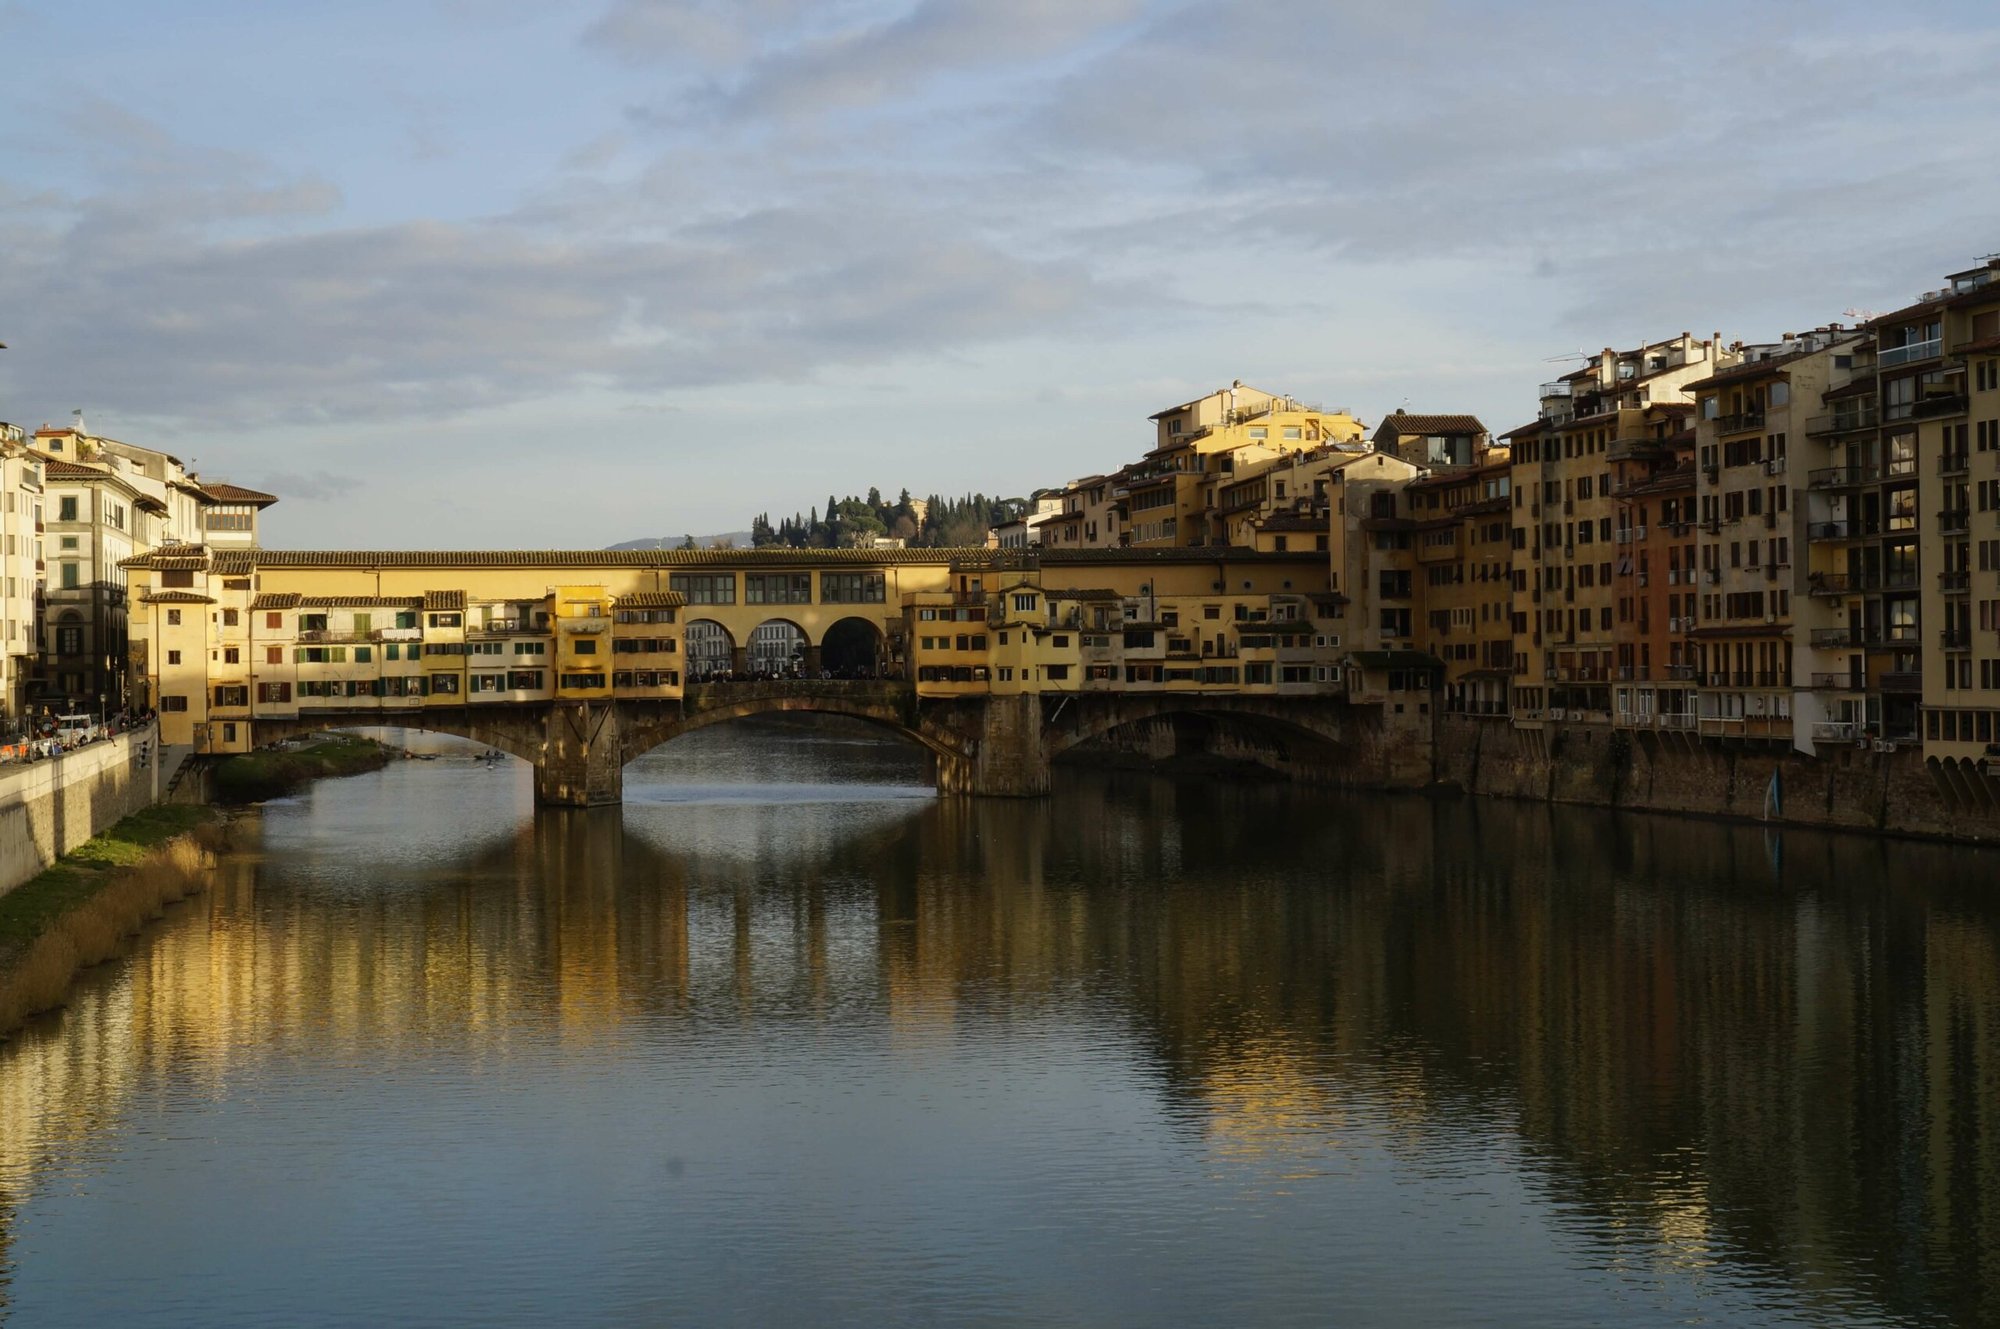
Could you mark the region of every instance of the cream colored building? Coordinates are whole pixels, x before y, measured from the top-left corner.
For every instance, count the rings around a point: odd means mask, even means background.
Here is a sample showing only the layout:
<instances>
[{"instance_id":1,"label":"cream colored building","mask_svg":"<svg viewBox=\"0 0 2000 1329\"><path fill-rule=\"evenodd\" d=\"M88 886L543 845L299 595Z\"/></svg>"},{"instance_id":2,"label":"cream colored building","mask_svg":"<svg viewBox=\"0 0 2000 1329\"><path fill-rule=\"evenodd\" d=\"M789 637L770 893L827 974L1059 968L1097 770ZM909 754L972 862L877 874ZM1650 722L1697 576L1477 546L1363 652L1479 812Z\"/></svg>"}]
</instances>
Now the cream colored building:
<instances>
[{"instance_id":1,"label":"cream colored building","mask_svg":"<svg viewBox=\"0 0 2000 1329\"><path fill-rule=\"evenodd\" d=\"M39 648L38 593L41 589L43 494L42 461L27 448L23 429L0 421L0 733L12 730L21 720L28 707L28 687Z\"/></svg>"},{"instance_id":2,"label":"cream colored building","mask_svg":"<svg viewBox=\"0 0 2000 1329\"><path fill-rule=\"evenodd\" d=\"M133 680L150 666L132 658L129 626L132 615L124 563L138 553L181 545L250 550L258 545L258 514L277 500L271 495L226 484L206 485L171 454L91 434L79 426L39 429L32 446L43 460L45 588L41 658L32 690L43 705L116 710L132 701Z\"/></svg>"}]
</instances>

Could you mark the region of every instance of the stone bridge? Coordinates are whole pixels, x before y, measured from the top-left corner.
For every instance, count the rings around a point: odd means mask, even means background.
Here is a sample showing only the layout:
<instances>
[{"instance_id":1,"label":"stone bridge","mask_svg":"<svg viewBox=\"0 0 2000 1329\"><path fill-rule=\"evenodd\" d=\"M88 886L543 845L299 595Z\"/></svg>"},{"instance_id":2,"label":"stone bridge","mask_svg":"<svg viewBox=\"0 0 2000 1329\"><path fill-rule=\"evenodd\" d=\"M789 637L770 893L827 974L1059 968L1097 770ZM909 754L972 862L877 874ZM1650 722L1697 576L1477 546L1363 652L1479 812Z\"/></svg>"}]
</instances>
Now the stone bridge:
<instances>
[{"instance_id":1,"label":"stone bridge","mask_svg":"<svg viewBox=\"0 0 2000 1329\"><path fill-rule=\"evenodd\" d=\"M537 801L548 805L582 807L621 802L623 767L643 753L697 729L755 715L790 713L840 715L878 725L922 746L931 756L934 782L943 793L1015 797L1047 794L1052 760L1128 726L1193 718L1229 728L1294 767L1302 747L1321 773L1342 774L1367 783L1397 783L1385 766L1373 708L1355 708L1336 698L1102 693L919 699L913 686L897 682L779 681L691 685L680 701L541 702L398 709L323 709L294 718L256 719L254 738L260 744L323 728L389 725L456 735L518 757L534 767Z\"/></svg>"}]
</instances>

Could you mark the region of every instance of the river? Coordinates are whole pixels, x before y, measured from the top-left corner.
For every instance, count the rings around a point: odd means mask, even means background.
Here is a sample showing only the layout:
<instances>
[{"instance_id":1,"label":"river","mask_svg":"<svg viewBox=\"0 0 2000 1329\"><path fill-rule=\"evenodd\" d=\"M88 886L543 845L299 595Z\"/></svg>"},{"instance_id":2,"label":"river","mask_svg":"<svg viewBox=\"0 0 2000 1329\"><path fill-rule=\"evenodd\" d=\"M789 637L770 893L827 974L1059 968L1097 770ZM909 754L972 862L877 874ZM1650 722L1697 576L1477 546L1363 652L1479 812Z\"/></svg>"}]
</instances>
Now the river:
<instances>
[{"instance_id":1,"label":"river","mask_svg":"<svg viewBox=\"0 0 2000 1329\"><path fill-rule=\"evenodd\" d=\"M632 765L622 810L535 814L526 768L447 755L321 785L245 818L212 892L177 909L81 984L70 1006L0 1048L0 1317L20 1326L342 1324L683 1325L2000 1324L2000 916L1992 852L1531 805L1344 795L1263 784L1062 771L1054 797L1034 802L935 800L913 749L850 730L745 723L701 731Z\"/></svg>"}]
</instances>

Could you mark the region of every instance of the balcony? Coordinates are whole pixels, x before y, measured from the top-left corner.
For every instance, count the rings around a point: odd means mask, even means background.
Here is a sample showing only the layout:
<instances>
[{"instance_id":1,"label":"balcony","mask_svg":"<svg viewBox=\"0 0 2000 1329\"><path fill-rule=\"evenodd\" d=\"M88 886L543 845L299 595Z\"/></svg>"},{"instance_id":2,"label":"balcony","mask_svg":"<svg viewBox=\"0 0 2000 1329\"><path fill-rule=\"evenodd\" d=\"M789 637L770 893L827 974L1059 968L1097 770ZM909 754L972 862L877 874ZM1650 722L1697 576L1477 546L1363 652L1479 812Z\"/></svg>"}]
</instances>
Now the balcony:
<instances>
[{"instance_id":1,"label":"balcony","mask_svg":"<svg viewBox=\"0 0 2000 1329\"><path fill-rule=\"evenodd\" d=\"M1884 347L1878 351L1877 368L1885 369L1935 358L1942 353L1942 345L1940 337L1926 340L1906 343L1900 346Z\"/></svg>"},{"instance_id":2,"label":"balcony","mask_svg":"<svg viewBox=\"0 0 2000 1329\"><path fill-rule=\"evenodd\" d=\"M1822 721L1813 723L1811 736L1815 741L1847 742L1855 740L1858 735L1858 726L1853 721Z\"/></svg>"},{"instance_id":3,"label":"balcony","mask_svg":"<svg viewBox=\"0 0 2000 1329\"><path fill-rule=\"evenodd\" d=\"M1757 409L1715 416L1714 423L1718 433L1734 433L1763 428L1765 421L1765 412L1761 409Z\"/></svg>"},{"instance_id":4,"label":"balcony","mask_svg":"<svg viewBox=\"0 0 2000 1329\"><path fill-rule=\"evenodd\" d=\"M1922 693L1923 677L1921 671L1888 671L1881 675L1880 688L1883 692L1910 693Z\"/></svg>"},{"instance_id":5,"label":"balcony","mask_svg":"<svg viewBox=\"0 0 2000 1329\"><path fill-rule=\"evenodd\" d=\"M1943 453L1939 459L1938 474L1947 477L1966 474L1970 468L1969 455L1961 452Z\"/></svg>"},{"instance_id":6,"label":"balcony","mask_svg":"<svg viewBox=\"0 0 2000 1329\"><path fill-rule=\"evenodd\" d=\"M1809 437L1832 435L1874 428L1879 424L1879 413L1873 405L1849 411L1829 413L1809 418L1806 422L1804 432Z\"/></svg>"},{"instance_id":7,"label":"balcony","mask_svg":"<svg viewBox=\"0 0 2000 1329\"><path fill-rule=\"evenodd\" d=\"M382 630L341 631L337 630L314 629L300 631L296 639L303 644L330 644L371 643L383 640Z\"/></svg>"},{"instance_id":8,"label":"balcony","mask_svg":"<svg viewBox=\"0 0 2000 1329\"><path fill-rule=\"evenodd\" d=\"M1939 572L1937 576L1939 590L1946 594L1963 594L1969 592L1969 571L1965 570Z\"/></svg>"},{"instance_id":9,"label":"balcony","mask_svg":"<svg viewBox=\"0 0 2000 1329\"><path fill-rule=\"evenodd\" d=\"M1939 417L1963 413L1967 405L1967 397L1962 393L1921 397L1911 405L1910 416L1918 419Z\"/></svg>"},{"instance_id":10,"label":"balcony","mask_svg":"<svg viewBox=\"0 0 2000 1329\"><path fill-rule=\"evenodd\" d=\"M1946 650L1965 650L1970 648L1970 632L1965 629L1944 628L1940 630L1939 639L1941 647Z\"/></svg>"},{"instance_id":11,"label":"balcony","mask_svg":"<svg viewBox=\"0 0 2000 1329\"><path fill-rule=\"evenodd\" d=\"M1857 672L1814 672L1809 677L1810 689L1818 691L1860 691L1864 689L1864 678Z\"/></svg>"},{"instance_id":12,"label":"balcony","mask_svg":"<svg viewBox=\"0 0 2000 1329\"><path fill-rule=\"evenodd\" d=\"M1966 533L1969 529L1970 509L1951 509L1938 512L1939 533L1945 535Z\"/></svg>"},{"instance_id":13,"label":"balcony","mask_svg":"<svg viewBox=\"0 0 2000 1329\"><path fill-rule=\"evenodd\" d=\"M1806 591L1809 596L1843 596L1862 590L1862 578L1850 574L1836 573L1816 573L1808 573Z\"/></svg>"},{"instance_id":14,"label":"balcony","mask_svg":"<svg viewBox=\"0 0 2000 1329\"><path fill-rule=\"evenodd\" d=\"M1810 523L1807 530L1808 539L1812 541L1842 541L1866 538L1859 522L1848 520Z\"/></svg>"},{"instance_id":15,"label":"balcony","mask_svg":"<svg viewBox=\"0 0 2000 1329\"><path fill-rule=\"evenodd\" d=\"M1813 628L1810 634L1810 645L1816 649L1839 648L1858 648L1863 644L1860 630L1851 627Z\"/></svg>"},{"instance_id":16,"label":"balcony","mask_svg":"<svg viewBox=\"0 0 2000 1329\"><path fill-rule=\"evenodd\" d=\"M612 621L608 616L596 615L580 615L569 617L563 617L557 620L561 631L567 634L595 634L611 631Z\"/></svg>"},{"instance_id":17,"label":"balcony","mask_svg":"<svg viewBox=\"0 0 2000 1329\"><path fill-rule=\"evenodd\" d=\"M1876 482L1882 478L1880 467L1872 465L1856 465L1819 468L1807 472L1808 487L1812 489L1830 489L1849 488Z\"/></svg>"}]
</instances>

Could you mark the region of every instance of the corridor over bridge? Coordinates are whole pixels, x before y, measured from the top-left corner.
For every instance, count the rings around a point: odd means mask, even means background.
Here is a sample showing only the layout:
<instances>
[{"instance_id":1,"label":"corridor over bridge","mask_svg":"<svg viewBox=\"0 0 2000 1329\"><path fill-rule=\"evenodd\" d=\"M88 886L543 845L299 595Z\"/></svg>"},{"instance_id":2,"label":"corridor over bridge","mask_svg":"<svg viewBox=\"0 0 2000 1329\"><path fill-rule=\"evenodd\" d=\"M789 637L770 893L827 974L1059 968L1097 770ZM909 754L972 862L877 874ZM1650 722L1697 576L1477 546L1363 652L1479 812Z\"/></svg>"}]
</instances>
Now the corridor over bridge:
<instances>
[{"instance_id":1,"label":"corridor over bridge","mask_svg":"<svg viewBox=\"0 0 2000 1329\"><path fill-rule=\"evenodd\" d=\"M1436 662L1408 650L1351 650L1345 598L1331 586L1326 555L1219 548L1018 553L998 550L268 551L181 545L130 559L133 691L160 708L164 740L220 755L329 725L388 724L461 734L531 761L541 802L576 806L619 801L623 764L659 743L719 720L779 710L847 714L898 730L932 752L941 790L983 794L1043 793L1051 755L1124 724L1194 711L1334 745L1354 739L1356 721L1425 713Z\"/></svg>"}]
</instances>

